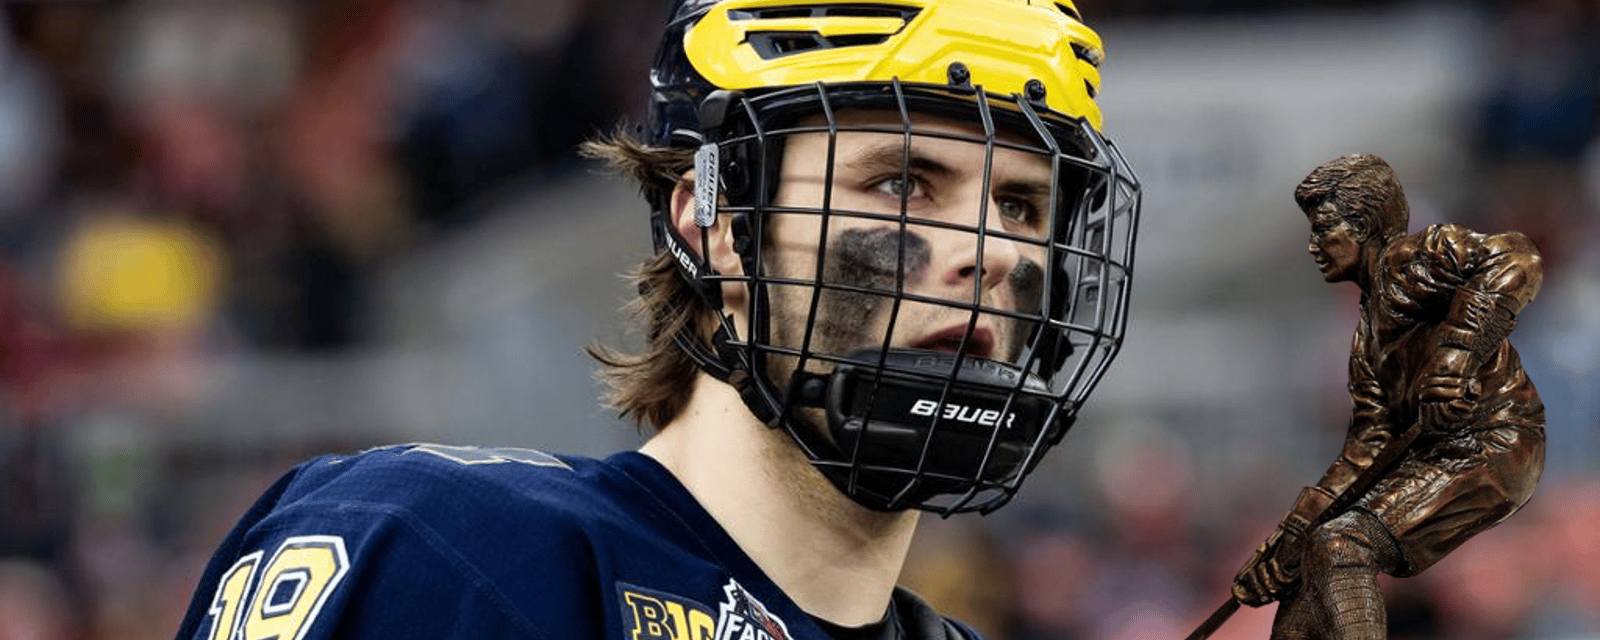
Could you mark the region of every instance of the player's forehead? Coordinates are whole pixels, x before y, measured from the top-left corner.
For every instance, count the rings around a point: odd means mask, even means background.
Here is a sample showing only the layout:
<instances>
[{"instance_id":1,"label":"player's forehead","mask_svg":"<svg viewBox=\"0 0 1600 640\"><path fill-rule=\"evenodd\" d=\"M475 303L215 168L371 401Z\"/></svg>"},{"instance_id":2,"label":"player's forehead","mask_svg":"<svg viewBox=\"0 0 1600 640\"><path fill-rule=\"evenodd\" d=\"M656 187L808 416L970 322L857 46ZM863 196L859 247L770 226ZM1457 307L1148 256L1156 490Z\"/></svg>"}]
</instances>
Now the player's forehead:
<instances>
[{"instance_id":1,"label":"player's forehead","mask_svg":"<svg viewBox=\"0 0 1600 640\"><path fill-rule=\"evenodd\" d=\"M869 158L897 159L905 153L909 140L910 153L918 157L941 159L957 165L992 164L992 169L1029 174L1047 182L1051 169L1051 160L1043 143L1036 139L1005 130L996 131L995 139L1000 144L987 145L983 128L977 124L944 117L914 112L904 116L898 111L870 109L851 109L834 112L832 119L837 134L834 138L833 151L836 164L846 165ZM786 150L786 160L806 160L826 157L829 145L828 117L818 114L803 119L798 123L800 128L814 131L793 136ZM907 124L912 134L906 137Z\"/></svg>"}]
</instances>

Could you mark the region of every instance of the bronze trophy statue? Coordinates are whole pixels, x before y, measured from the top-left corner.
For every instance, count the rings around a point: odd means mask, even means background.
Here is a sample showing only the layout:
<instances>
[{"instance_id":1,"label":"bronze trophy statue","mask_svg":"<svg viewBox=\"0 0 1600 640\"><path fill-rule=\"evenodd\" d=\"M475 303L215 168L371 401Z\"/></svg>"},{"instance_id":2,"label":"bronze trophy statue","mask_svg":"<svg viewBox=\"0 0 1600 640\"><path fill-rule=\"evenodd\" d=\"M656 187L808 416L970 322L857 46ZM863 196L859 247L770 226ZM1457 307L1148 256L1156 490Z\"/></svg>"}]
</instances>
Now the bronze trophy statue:
<instances>
[{"instance_id":1,"label":"bronze trophy statue","mask_svg":"<svg viewBox=\"0 0 1600 640\"><path fill-rule=\"evenodd\" d=\"M1542 261L1533 243L1520 233L1480 234L1456 224L1437 225L1407 236L1408 208L1395 172L1376 155L1351 154L1321 165L1299 184L1293 196L1311 224L1310 251L1327 282L1353 281L1361 290L1361 313L1351 349L1348 384L1354 407L1344 447L1322 479L1301 492L1292 509L1235 578L1232 598L1189 637L1193 640L1208 637L1241 603L1257 607L1278 600L1271 639L1380 639L1386 637L1386 616L1376 574L1404 577L1421 573L1473 536L1504 520L1528 501L1542 472L1545 445L1543 404L1507 339L1519 311L1535 297L1542 280Z\"/></svg>"}]
</instances>

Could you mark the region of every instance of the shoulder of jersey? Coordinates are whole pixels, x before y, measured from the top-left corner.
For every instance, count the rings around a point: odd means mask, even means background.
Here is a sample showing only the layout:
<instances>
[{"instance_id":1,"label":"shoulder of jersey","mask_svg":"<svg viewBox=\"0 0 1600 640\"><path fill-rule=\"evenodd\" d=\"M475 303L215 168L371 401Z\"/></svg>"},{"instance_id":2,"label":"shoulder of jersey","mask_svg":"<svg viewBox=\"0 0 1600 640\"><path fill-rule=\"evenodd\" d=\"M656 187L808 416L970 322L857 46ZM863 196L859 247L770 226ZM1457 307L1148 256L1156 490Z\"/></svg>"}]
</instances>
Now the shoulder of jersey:
<instances>
[{"instance_id":1,"label":"shoulder of jersey","mask_svg":"<svg viewBox=\"0 0 1600 640\"><path fill-rule=\"evenodd\" d=\"M562 457L531 449L502 447L494 448L432 444L406 444L379 448L348 456L327 456L305 462L278 504L326 502L403 510L422 515L442 509L454 511L466 505L488 510L529 509L565 511L576 509L592 516L607 500L605 464L581 457Z\"/></svg>"},{"instance_id":2,"label":"shoulder of jersey","mask_svg":"<svg viewBox=\"0 0 1600 640\"><path fill-rule=\"evenodd\" d=\"M394 633L408 625L444 632L495 625L554 615L557 620L587 605L587 592L566 587L595 572L594 540L613 541L631 520L630 505L639 503L637 485L612 464L586 458L559 457L533 450L416 444L381 448L346 456L326 456L306 461L280 479L244 517L215 560L233 565L213 578L217 591L199 596L189 618L193 625L210 614L233 620L245 588L265 594L241 605L266 622L243 622L244 627L267 625L281 638L328 639L349 628L391 630L368 637L441 637L449 633ZM485 611L460 625L440 627L433 618L452 607L459 611ZM305 636L304 625L322 613L325 603L338 619ZM260 633L238 631L228 637L268 637L265 630ZM290 585L316 597L304 599L282 585ZM346 589L333 590L349 574Z\"/></svg>"}]
</instances>

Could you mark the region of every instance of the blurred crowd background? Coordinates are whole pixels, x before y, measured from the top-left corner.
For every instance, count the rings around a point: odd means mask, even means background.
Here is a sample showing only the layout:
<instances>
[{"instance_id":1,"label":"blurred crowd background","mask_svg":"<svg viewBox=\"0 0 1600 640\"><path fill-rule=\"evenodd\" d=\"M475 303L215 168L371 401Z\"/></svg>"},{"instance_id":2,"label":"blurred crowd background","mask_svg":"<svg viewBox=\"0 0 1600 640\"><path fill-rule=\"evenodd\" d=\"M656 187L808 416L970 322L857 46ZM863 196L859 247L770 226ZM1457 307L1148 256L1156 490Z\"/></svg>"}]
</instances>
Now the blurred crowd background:
<instances>
[{"instance_id":1,"label":"blurred crowd background","mask_svg":"<svg viewBox=\"0 0 1600 640\"><path fill-rule=\"evenodd\" d=\"M630 294L619 275L649 250L644 208L634 189L574 156L574 143L643 113L646 66L671 0L0 0L0 640L135 640L171 637L208 554L254 496L289 465L310 455L416 440L523 446L598 456L637 444L640 434L598 405L583 344L636 341L613 311ZM1108 128L1147 184L1136 293L1126 348L1071 434L1011 506L987 518L926 519L905 581L998 640L1179 639L1225 598L1229 579L1295 498L1335 457L1348 416L1344 366L1358 301L1353 285L1323 285L1306 252L1306 226L1289 194L1315 165L1351 151L1372 151L1396 166L1412 202L1413 227L1453 220L1483 231L1522 230L1541 246L1548 270L1543 290L1512 337L1548 406L1550 453L1541 489L1524 511L1417 578L1385 581L1394 639L1600 639L1600 1L1482 2L1079 0L1110 49L1103 100ZM1216 638L1265 638L1272 608L1242 611Z\"/></svg>"}]
</instances>

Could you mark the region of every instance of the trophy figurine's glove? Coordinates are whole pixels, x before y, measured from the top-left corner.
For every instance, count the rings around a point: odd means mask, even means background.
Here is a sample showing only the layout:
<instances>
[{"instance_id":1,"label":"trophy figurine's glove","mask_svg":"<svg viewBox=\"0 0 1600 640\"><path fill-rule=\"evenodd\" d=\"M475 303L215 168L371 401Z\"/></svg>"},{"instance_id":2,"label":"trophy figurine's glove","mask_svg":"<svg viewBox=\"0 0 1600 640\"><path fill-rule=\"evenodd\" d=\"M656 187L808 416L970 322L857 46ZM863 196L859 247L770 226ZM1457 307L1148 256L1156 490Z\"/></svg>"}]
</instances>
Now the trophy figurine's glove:
<instances>
[{"instance_id":1,"label":"trophy figurine's glove","mask_svg":"<svg viewBox=\"0 0 1600 640\"><path fill-rule=\"evenodd\" d=\"M1235 578L1232 590L1234 598L1242 604L1257 607L1276 601L1285 595L1299 582L1299 557L1297 536L1289 533L1280 525L1257 549L1249 561Z\"/></svg>"},{"instance_id":2,"label":"trophy figurine's glove","mask_svg":"<svg viewBox=\"0 0 1600 640\"><path fill-rule=\"evenodd\" d=\"M1516 301L1508 296L1465 288L1457 290L1448 314L1439 327L1438 344L1423 368L1418 383L1419 420L1426 429L1438 431L1467 420L1476 408L1481 389L1475 373L1501 345L1515 325Z\"/></svg>"},{"instance_id":3,"label":"trophy figurine's glove","mask_svg":"<svg viewBox=\"0 0 1600 640\"><path fill-rule=\"evenodd\" d=\"M1291 593L1299 585L1301 560L1304 552L1304 542L1335 496L1321 487L1304 487L1291 511L1279 524L1277 528L1260 546L1234 579L1233 595L1242 604L1257 607L1279 600Z\"/></svg>"},{"instance_id":4,"label":"trophy figurine's glove","mask_svg":"<svg viewBox=\"0 0 1600 640\"><path fill-rule=\"evenodd\" d=\"M1435 373L1424 376L1419 382L1419 419L1424 428L1434 432L1447 431L1450 426L1458 424L1468 419L1476 407L1482 387L1475 377L1446 373Z\"/></svg>"}]
</instances>

